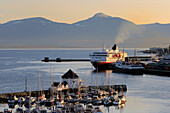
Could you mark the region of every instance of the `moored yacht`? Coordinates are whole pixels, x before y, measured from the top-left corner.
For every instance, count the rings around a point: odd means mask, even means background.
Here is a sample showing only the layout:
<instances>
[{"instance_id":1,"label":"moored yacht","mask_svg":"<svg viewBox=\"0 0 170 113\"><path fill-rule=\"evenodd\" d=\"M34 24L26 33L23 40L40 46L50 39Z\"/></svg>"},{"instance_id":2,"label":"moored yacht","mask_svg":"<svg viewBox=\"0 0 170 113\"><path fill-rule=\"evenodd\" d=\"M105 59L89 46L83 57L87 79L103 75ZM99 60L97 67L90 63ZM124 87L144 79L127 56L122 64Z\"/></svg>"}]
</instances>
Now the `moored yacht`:
<instances>
[{"instance_id":1,"label":"moored yacht","mask_svg":"<svg viewBox=\"0 0 170 113\"><path fill-rule=\"evenodd\" d=\"M93 66L97 69L110 69L114 66L112 64L119 60L124 61L125 59L126 56L127 58L127 53L123 51L124 52L120 51L119 52L118 46L116 44L110 49L105 49L105 45L104 47L101 51L97 52L93 52L93 53L88 56L90 56L90 60Z\"/></svg>"}]
</instances>

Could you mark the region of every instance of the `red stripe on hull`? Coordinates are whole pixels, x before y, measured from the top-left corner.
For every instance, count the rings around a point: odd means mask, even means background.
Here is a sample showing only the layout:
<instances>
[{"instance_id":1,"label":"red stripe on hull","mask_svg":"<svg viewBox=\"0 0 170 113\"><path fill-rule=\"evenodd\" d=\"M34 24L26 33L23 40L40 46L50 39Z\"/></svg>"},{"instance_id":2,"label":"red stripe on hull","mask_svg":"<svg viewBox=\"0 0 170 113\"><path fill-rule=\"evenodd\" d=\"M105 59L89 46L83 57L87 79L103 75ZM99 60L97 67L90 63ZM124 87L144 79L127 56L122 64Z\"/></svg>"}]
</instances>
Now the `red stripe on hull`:
<instances>
[{"instance_id":1,"label":"red stripe on hull","mask_svg":"<svg viewBox=\"0 0 170 113\"><path fill-rule=\"evenodd\" d=\"M113 67L113 63L115 62L91 62L94 67L102 70L103 69L111 69Z\"/></svg>"},{"instance_id":2,"label":"red stripe on hull","mask_svg":"<svg viewBox=\"0 0 170 113\"><path fill-rule=\"evenodd\" d=\"M114 63L112 62L92 62L92 64L98 65L102 65Z\"/></svg>"}]
</instances>

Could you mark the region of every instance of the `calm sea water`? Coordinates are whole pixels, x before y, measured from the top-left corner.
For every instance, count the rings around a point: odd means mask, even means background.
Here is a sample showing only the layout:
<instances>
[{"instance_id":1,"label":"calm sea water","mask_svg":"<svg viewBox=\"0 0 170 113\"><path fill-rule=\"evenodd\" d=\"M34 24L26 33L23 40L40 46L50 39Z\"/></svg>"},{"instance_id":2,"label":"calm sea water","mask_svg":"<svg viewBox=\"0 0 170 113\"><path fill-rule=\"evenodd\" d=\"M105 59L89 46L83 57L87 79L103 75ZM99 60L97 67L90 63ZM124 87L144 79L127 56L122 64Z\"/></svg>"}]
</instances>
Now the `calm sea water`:
<instances>
[{"instance_id":1,"label":"calm sea water","mask_svg":"<svg viewBox=\"0 0 170 113\"><path fill-rule=\"evenodd\" d=\"M67 71L71 69L78 74L80 78L84 80L84 85L88 84L89 85L93 84L94 85L104 84L104 79L106 80L106 84L126 84L128 89L126 93L127 102L124 107L110 107L108 108L100 106L105 113L165 113L169 113L170 109L170 77L165 77L150 75L146 75L138 76L123 74L114 73L110 71L107 71L96 73L93 72L93 68L90 62L76 62L44 63L40 61L45 58L43 57L55 58L59 57L64 58L88 58L89 53L97 50L79 49L64 49L50 50L0 50L0 93L17 92L25 90L25 78L27 78L27 83L31 86L31 90L37 90L37 68L39 64L40 76L42 75L43 81L43 85L44 89L48 89L50 86L50 64L52 68L52 75L55 81L60 81L60 77ZM133 50L126 50L127 54L133 56ZM138 55L142 55L139 52Z\"/></svg>"}]
</instances>

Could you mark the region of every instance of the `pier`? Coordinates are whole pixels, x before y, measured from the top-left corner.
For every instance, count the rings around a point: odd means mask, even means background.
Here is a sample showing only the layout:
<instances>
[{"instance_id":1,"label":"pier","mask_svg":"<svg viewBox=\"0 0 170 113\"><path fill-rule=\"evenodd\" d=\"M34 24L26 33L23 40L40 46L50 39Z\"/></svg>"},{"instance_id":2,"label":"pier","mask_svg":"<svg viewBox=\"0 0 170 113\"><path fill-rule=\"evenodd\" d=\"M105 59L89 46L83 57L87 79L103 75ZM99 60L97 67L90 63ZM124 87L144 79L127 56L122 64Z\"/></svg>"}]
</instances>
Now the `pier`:
<instances>
[{"instance_id":1,"label":"pier","mask_svg":"<svg viewBox=\"0 0 170 113\"><path fill-rule=\"evenodd\" d=\"M127 90L127 86L124 84L120 85L113 85L97 86L84 86L80 88L80 92L84 92L91 91L93 89L97 90L101 89L99 90L104 90L108 91L108 90L112 89L119 92L121 91L126 92ZM20 97L24 97L29 95L29 92L16 92L14 93L8 93L0 94L0 103L7 103L9 98L12 96ZM34 97L38 97L38 93L40 94L42 91L31 91L31 96ZM52 95L50 91L50 89L46 90L43 91L45 95L47 97L45 98L50 98L51 94ZM62 90L63 93L69 91L70 91L70 93L78 91L78 89L76 89L68 88L70 89L66 89ZM59 93L62 91L58 91L55 93Z\"/></svg>"}]
</instances>

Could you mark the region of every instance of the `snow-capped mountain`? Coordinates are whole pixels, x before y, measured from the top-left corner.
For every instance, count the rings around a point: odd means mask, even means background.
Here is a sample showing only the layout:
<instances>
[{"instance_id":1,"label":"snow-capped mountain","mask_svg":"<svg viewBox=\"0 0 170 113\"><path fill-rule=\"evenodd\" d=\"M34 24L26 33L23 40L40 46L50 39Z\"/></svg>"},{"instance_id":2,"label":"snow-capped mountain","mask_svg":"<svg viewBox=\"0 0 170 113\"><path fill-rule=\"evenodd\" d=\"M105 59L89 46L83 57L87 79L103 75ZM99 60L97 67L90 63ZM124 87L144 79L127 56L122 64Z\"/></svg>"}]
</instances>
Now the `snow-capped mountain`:
<instances>
[{"instance_id":1,"label":"snow-capped mountain","mask_svg":"<svg viewBox=\"0 0 170 113\"><path fill-rule=\"evenodd\" d=\"M98 13L93 16L85 20L84 20L71 24L54 22L50 20L40 17L29 18L18 20L14 20L0 25L0 47L101 47L103 43L107 41L112 44L116 42L125 47L145 47L158 46L159 44L166 43L170 40L170 34L169 30L170 28L170 24L160 24L158 23L142 25L137 25L127 20L117 17L112 17L107 15L103 13Z\"/></svg>"}]
</instances>

